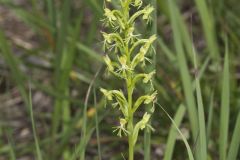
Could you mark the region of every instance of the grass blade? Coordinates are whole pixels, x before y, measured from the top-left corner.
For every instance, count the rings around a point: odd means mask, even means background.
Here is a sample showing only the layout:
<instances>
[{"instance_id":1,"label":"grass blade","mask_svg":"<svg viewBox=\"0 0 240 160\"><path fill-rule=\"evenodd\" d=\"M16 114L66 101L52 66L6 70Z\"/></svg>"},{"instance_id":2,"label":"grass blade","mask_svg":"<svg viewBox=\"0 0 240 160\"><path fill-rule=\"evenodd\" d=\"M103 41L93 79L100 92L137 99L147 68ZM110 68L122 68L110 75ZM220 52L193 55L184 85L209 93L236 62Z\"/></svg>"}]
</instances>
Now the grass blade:
<instances>
[{"instance_id":1,"label":"grass blade","mask_svg":"<svg viewBox=\"0 0 240 160\"><path fill-rule=\"evenodd\" d=\"M220 160L226 160L226 155L228 138L228 134L229 118L229 114L230 96L230 84L229 65L228 50L228 46L226 46L226 50L225 54L224 63L223 77L222 86L221 107L220 120L220 127L219 134L220 132L219 139L219 148Z\"/></svg>"},{"instance_id":2,"label":"grass blade","mask_svg":"<svg viewBox=\"0 0 240 160\"><path fill-rule=\"evenodd\" d=\"M15 82L21 95L26 106L28 106L28 97L27 93L25 89L24 83L25 81L24 75L20 69L20 64L18 60L14 55L11 50L9 45L4 34L0 28L0 50L2 51L1 54L2 54L4 59L9 67L12 73L11 75Z\"/></svg>"},{"instance_id":3,"label":"grass blade","mask_svg":"<svg viewBox=\"0 0 240 160\"><path fill-rule=\"evenodd\" d=\"M164 112L168 117L171 121L173 125L177 130L181 137L187 149L189 160L194 160L193 154L190 146L189 143L188 143L186 138L178 127L176 123L167 112L159 103L156 103Z\"/></svg>"},{"instance_id":4,"label":"grass blade","mask_svg":"<svg viewBox=\"0 0 240 160\"><path fill-rule=\"evenodd\" d=\"M191 129L193 134L193 138L196 140L198 136L198 120L196 119L197 115L195 100L191 84L191 80L192 82L190 75L187 65L186 57L184 53L183 44L181 36L179 29L179 20L178 20L175 12L176 10L173 0L169 0L168 2L169 4L169 8L171 16L171 25L173 30L174 38L174 42L177 55L178 64L180 71L181 78L183 86L184 93L186 98L187 107L190 121Z\"/></svg>"},{"instance_id":5,"label":"grass blade","mask_svg":"<svg viewBox=\"0 0 240 160\"><path fill-rule=\"evenodd\" d=\"M227 160L237 160L237 156L239 153L240 137L239 138L240 130L240 113L239 111L235 126L231 142L229 149L228 156L227 155Z\"/></svg>"},{"instance_id":6,"label":"grass blade","mask_svg":"<svg viewBox=\"0 0 240 160\"><path fill-rule=\"evenodd\" d=\"M53 27L52 38L53 36L56 40L56 33L57 25L56 14L56 10L54 2L54 0L47 0L48 11L49 17L51 23L52 29Z\"/></svg>"},{"instance_id":7,"label":"grass blade","mask_svg":"<svg viewBox=\"0 0 240 160\"><path fill-rule=\"evenodd\" d=\"M192 52L192 48L193 44L192 40L188 31L190 29L188 29L186 24L184 20L184 18L181 14L180 10L175 3L170 4L173 5L174 5L175 11L174 9L174 13L176 17L177 21L178 19L179 28L178 26L179 32L181 35L181 37L184 47L186 50L187 55L190 59L192 63L193 64L194 64ZM164 13L171 21L171 12L169 8L167 12L166 10ZM162 11L163 7L166 8L167 8L165 3L167 2L162 2L158 1L158 2L162 8L161 9ZM169 54L168 54L169 56L171 55Z\"/></svg>"},{"instance_id":8,"label":"grass blade","mask_svg":"<svg viewBox=\"0 0 240 160\"><path fill-rule=\"evenodd\" d=\"M58 30L57 35L56 52L57 56L56 56L54 68L55 70L55 79L56 89L59 93L63 93L66 96L70 95L69 94L68 81L72 63L72 59L74 59L74 55L72 54L75 52L70 52L70 54L68 54L67 45L66 47L67 42L68 30L70 11L70 1L66 0L65 0L62 7L61 24L60 28ZM69 116L69 100L64 100L57 98L54 103L54 109L52 119L52 129L51 133L52 139L52 145L54 145L57 131L61 123L61 116L66 122ZM63 125L65 130L66 125ZM52 159L54 159L53 156Z\"/></svg>"},{"instance_id":9,"label":"grass blade","mask_svg":"<svg viewBox=\"0 0 240 160\"><path fill-rule=\"evenodd\" d=\"M9 154L10 160L16 160L16 156L15 152L14 143L12 138L12 134L8 128L7 130L7 137L9 148Z\"/></svg>"},{"instance_id":10,"label":"grass blade","mask_svg":"<svg viewBox=\"0 0 240 160\"><path fill-rule=\"evenodd\" d=\"M207 130L207 140L209 144L210 139L212 126L213 116L214 101L214 93L211 94L209 109L208 114Z\"/></svg>"},{"instance_id":11,"label":"grass blade","mask_svg":"<svg viewBox=\"0 0 240 160\"><path fill-rule=\"evenodd\" d=\"M99 129L99 122L98 118L99 120L98 116L97 103L96 89L94 87L94 103L96 114L95 112L95 117L96 131L97 142L98 150L98 159L101 160L102 159L101 150L100 138L99 134L100 136Z\"/></svg>"},{"instance_id":12,"label":"grass blade","mask_svg":"<svg viewBox=\"0 0 240 160\"><path fill-rule=\"evenodd\" d=\"M214 20L212 16L208 7L207 6L207 2L204 0L195 0L198 11L199 12L203 27L205 36L206 38L207 44L209 48L210 54L214 59L218 59L219 57L218 45L217 45L215 28L214 24Z\"/></svg>"},{"instance_id":13,"label":"grass blade","mask_svg":"<svg viewBox=\"0 0 240 160\"><path fill-rule=\"evenodd\" d=\"M202 97L202 93L200 83L200 79L198 75L195 76L196 86L197 99L198 113L198 119L199 125L200 137L199 142L200 146L200 159L205 160L207 160L207 147L206 132L205 119L203 103ZM197 58L197 56L195 51L193 48L194 58L194 65L196 70L198 69Z\"/></svg>"},{"instance_id":14,"label":"grass blade","mask_svg":"<svg viewBox=\"0 0 240 160\"><path fill-rule=\"evenodd\" d=\"M175 126L172 124L167 141L166 150L165 149L164 159L162 160L172 160L173 153L175 144L176 142L177 134ZM181 105L180 105L177 111L173 120L178 128L180 124L181 124L181 122L184 117L186 111L185 106Z\"/></svg>"},{"instance_id":15,"label":"grass blade","mask_svg":"<svg viewBox=\"0 0 240 160\"><path fill-rule=\"evenodd\" d=\"M210 57L208 56L202 65L198 72L198 76L199 80L203 77L204 72L205 72L210 61ZM192 86L193 86L194 90L196 89L196 79L195 79Z\"/></svg>"},{"instance_id":16,"label":"grass blade","mask_svg":"<svg viewBox=\"0 0 240 160\"><path fill-rule=\"evenodd\" d=\"M97 71L88 88L88 89L85 100L84 105L83 113L82 130L81 140L76 149L76 153L72 155L70 159L73 160L77 159L78 156L80 156L80 160L85 160L85 153L88 140L90 137L89 133L88 135L87 133L88 129L87 128L88 119L87 116L87 112L89 97L94 83L101 70L102 67L100 67L98 71ZM94 129L89 129L92 130Z\"/></svg>"},{"instance_id":17,"label":"grass blade","mask_svg":"<svg viewBox=\"0 0 240 160\"><path fill-rule=\"evenodd\" d=\"M31 89L29 91L29 105L30 115L32 126L33 133L35 144L37 155L37 160L43 160L39 144L39 142L36 131L36 127L34 119L33 112L32 100Z\"/></svg>"}]
</instances>

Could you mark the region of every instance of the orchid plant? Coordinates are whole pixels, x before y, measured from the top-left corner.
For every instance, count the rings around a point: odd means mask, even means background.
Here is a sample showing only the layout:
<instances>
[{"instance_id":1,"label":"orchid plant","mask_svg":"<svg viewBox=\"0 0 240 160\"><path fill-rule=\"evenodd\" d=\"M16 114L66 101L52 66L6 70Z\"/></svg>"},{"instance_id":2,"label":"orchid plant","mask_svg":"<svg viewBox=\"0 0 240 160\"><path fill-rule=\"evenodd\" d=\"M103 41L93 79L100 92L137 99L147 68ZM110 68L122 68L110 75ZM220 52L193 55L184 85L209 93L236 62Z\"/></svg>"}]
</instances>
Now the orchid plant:
<instances>
[{"instance_id":1,"label":"orchid plant","mask_svg":"<svg viewBox=\"0 0 240 160\"><path fill-rule=\"evenodd\" d=\"M118 107L122 114L121 119L119 117L120 125L114 128L114 132L117 132L118 137L126 136L128 137L129 149L129 160L134 160L134 148L138 138L139 131L147 127L153 130L153 129L148 123L151 116L154 111L154 104L157 94L153 87L152 80L155 73L154 70L149 73L144 73L144 67L146 63L151 63L151 59L147 57L150 53L150 50L153 49L152 45L156 39L156 35L153 35L148 38L142 39L140 34L136 34L135 23L137 19L142 19L148 24L151 20L151 13L155 10L151 5L143 6L143 0L119 0L120 4L119 9L111 9L107 7L111 0L106 0L104 11L104 25L111 30L111 33L102 32L104 40L104 49L107 53L104 57L108 72L113 75L124 81L125 83L126 93L121 90L109 90L102 88L100 90L113 107ZM151 87L150 93L139 97L134 97L134 93L140 82ZM134 115L140 106L148 105L152 103L152 108L151 113L146 112L143 116L142 119L137 121ZM135 13L130 14L131 9L134 9Z\"/></svg>"}]
</instances>

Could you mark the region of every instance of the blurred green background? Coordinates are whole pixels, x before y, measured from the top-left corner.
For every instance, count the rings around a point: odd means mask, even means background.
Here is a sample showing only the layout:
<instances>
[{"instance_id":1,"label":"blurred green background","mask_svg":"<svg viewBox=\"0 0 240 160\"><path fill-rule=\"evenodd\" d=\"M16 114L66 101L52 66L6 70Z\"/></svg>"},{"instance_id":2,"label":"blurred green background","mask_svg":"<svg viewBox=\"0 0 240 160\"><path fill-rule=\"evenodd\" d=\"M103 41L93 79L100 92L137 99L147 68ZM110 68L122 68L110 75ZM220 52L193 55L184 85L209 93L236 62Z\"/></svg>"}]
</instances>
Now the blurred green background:
<instances>
[{"instance_id":1,"label":"blurred green background","mask_svg":"<svg viewBox=\"0 0 240 160\"><path fill-rule=\"evenodd\" d=\"M0 160L73 160L78 159L85 160L117 160L127 156L127 139L118 137L112 133L112 127L117 126L119 113L108 106L105 107L105 100L99 92L99 87L112 88L121 88L123 83L106 74L102 58L103 54L103 39L100 32L105 30L102 24L103 12L103 0L0 0ZM154 58L156 71L154 84L158 92L158 101L173 119L190 144L191 149L197 160L205 160L200 156L207 155L208 160L235 160L240 159L239 149L240 139L240 18L240 6L238 0L144 0L144 5L150 3L154 5L156 11L151 24L146 26L140 20L136 26L143 37L153 33L158 34L158 39L155 45L156 54ZM188 159L187 150L171 121L161 108L157 106L151 123L156 130L150 136L142 132L136 149L136 160L179 160ZM113 0L113 7L117 7L117 0ZM144 85L139 91L144 91ZM142 110L138 116L142 115Z\"/></svg>"}]
</instances>

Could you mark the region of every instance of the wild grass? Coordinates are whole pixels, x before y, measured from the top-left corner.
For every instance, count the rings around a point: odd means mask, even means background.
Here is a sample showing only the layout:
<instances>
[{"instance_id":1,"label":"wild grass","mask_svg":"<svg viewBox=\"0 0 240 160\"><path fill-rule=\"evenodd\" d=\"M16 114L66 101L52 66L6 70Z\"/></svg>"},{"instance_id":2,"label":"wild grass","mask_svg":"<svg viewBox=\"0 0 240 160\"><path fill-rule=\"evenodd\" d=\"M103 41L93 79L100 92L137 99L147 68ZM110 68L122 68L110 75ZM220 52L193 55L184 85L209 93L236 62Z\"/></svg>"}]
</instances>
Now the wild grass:
<instances>
[{"instance_id":1,"label":"wild grass","mask_svg":"<svg viewBox=\"0 0 240 160\"><path fill-rule=\"evenodd\" d=\"M36 132L36 126L33 113L32 98L31 89L30 87L29 96L29 104L30 116L32 125L32 129L33 133L35 146L36 150L36 154L37 160L43 160L41 151L39 143L39 139Z\"/></svg>"},{"instance_id":2,"label":"wild grass","mask_svg":"<svg viewBox=\"0 0 240 160\"><path fill-rule=\"evenodd\" d=\"M114 111L110 108L104 108L105 104L104 98L98 88L121 88L122 83L112 77L108 78L104 69L100 70L98 76L94 76L104 63L103 40L100 31L108 32L102 26L104 0L88 0L74 1L65 0L58 3L52 0L38 1L32 0L27 3L19 3L9 0L0 0L0 33L0 155L0 159L17 159L27 156L33 159L68 160L83 159L118 160L128 156L127 152L118 148L127 147L127 140L123 138L113 138L112 126L117 124L116 117L118 111ZM139 135L139 140L135 148L135 156L145 160L156 159L194 159L199 160L208 159L235 160L239 159L240 129L240 120L239 51L240 34L239 27L240 21L238 17L240 8L235 1L200 0L190 1L183 0L179 1L173 0L164 1L160 0L149 0L143 2L144 6L149 3L156 9L152 16L152 23L147 25L141 20L135 22L137 33L143 33L144 38L156 33L157 39L153 45L156 53L151 59L153 64L146 66L146 70L156 70L156 75L152 83L158 92L157 102L161 107L157 107L151 119L151 124L156 131L151 133L147 131ZM52 103L48 104L48 111L39 113L41 104L35 103L34 98L39 91L51 99ZM28 139L19 139L18 127L27 128L30 132ZM22 25L26 26L28 32L20 34L16 32ZM136 94L147 92L149 87L142 85ZM25 115L18 120L20 126L16 126L14 122L19 112ZM112 0L113 4L110 8L119 8L119 1ZM8 12L22 23L20 27L10 15L4 13ZM30 41L26 40L30 31L35 36ZM21 97L21 103L13 103L16 97ZM140 117L145 110L140 110L136 116ZM26 43L16 43L16 37ZM31 81L31 94L27 91ZM164 155L155 154L159 149ZM35 47L27 47L23 44L30 44ZM30 61L33 56L38 61ZM47 68L44 63L37 62L47 62ZM7 116L10 110L11 116Z\"/></svg>"}]
</instances>

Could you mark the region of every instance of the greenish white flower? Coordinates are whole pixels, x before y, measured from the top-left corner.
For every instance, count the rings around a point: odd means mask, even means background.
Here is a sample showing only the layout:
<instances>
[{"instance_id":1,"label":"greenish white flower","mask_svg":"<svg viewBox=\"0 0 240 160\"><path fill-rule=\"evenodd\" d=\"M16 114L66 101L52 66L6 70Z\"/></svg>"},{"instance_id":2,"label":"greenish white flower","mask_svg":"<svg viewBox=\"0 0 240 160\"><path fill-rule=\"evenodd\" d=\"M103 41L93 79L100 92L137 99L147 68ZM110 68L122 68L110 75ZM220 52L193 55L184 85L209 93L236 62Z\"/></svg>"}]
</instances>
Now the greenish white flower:
<instances>
[{"instance_id":1,"label":"greenish white flower","mask_svg":"<svg viewBox=\"0 0 240 160\"><path fill-rule=\"evenodd\" d=\"M145 44L141 47L139 52L133 59L131 63L131 68L135 68L138 64L143 63L145 66L145 60L149 61L151 64L151 62L146 56L146 55L148 52L148 51L152 44L156 39L157 38L156 35L151 36L148 40L146 40Z\"/></svg>"},{"instance_id":2,"label":"greenish white flower","mask_svg":"<svg viewBox=\"0 0 240 160\"><path fill-rule=\"evenodd\" d=\"M142 0L135 0L134 2L134 6L140 8L141 7L143 3Z\"/></svg>"},{"instance_id":3,"label":"greenish white flower","mask_svg":"<svg viewBox=\"0 0 240 160\"><path fill-rule=\"evenodd\" d=\"M100 90L104 95L107 99L108 100L110 101L114 99L113 98L112 91L108 91L108 90L101 88L100 89Z\"/></svg>"},{"instance_id":4,"label":"greenish white flower","mask_svg":"<svg viewBox=\"0 0 240 160\"><path fill-rule=\"evenodd\" d=\"M126 39L125 38L126 43L129 43L132 42L130 43L134 42L135 38L136 40L139 35L134 35L134 27L129 27L126 31L127 35L128 35Z\"/></svg>"},{"instance_id":5,"label":"greenish white flower","mask_svg":"<svg viewBox=\"0 0 240 160\"><path fill-rule=\"evenodd\" d=\"M150 80L151 82L151 80L153 76L156 72L154 71L150 72L149 74L145 74L145 76L143 80L143 83L148 83Z\"/></svg>"},{"instance_id":6,"label":"greenish white flower","mask_svg":"<svg viewBox=\"0 0 240 160\"><path fill-rule=\"evenodd\" d=\"M146 112L143 117L135 126L133 132L133 143L135 144L137 140L138 135L140 128L142 130L147 126L151 126L147 124L151 116L151 114L149 114Z\"/></svg>"},{"instance_id":7,"label":"greenish white flower","mask_svg":"<svg viewBox=\"0 0 240 160\"><path fill-rule=\"evenodd\" d=\"M157 91L155 91L155 92L148 96L146 98L144 102L144 104L148 104L153 102L155 100L157 93Z\"/></svg>"},{"instance_id":8,"label":"greenish white flower","mask_svg":"<svg viewBox=\"0 0 240 160\"><path fill-rule=\"evenodd\" d=\"M139 123L140 123L140 129L144 129L146 126L146 125L148 122L151 116L150 114L146 113L145 113L142 119Z\"/></svg>"},{"instance_id":9,"label":"greenish white flower","mask_svg":"<svg viewBox=\"0 0 240 160\"><path fill-rule=\"evenodd\" d=\"M150 5L148 5L148 6L144 8L144 10L143 19L149 21L151 18L151 14L154 10L154 8Z\"/></svg>"},{"instance_id":10,"label":"greenish white flower","mask_svg":"<svg viewBox=\"0 0 240 160\"><path fill-rule=\"evenodd\" d=\"M109 47L107 46L113 42L112 40L112 37L108 34L104 32L102 32L102 34L104 38L104 51L106 47L107 48Z\"/></svg>"},{"instance_id":11,"label":"greenish white flower","mask_svg":"<svg viewBox=\"0 0 240 160\"><path fill-rule=\"evenodd\" d=\"M131 72L132 71L131 66L130 68L127 64L127 58L124 54L123 56L119 57L118 58L120 65L117 71L116 72L121 74L123 78L125 78L127 73L127 72Z\"/></svg>"},{"instance_id":12,"label":"greenish white flower","mask_svg":"<svg viewBox=\"0 0 240 160\"><path fill-rule=\"evenodd\" d=\"M129 135L129 133L125 128L125 126L127 123L126 119L122 118L120 118L120 126L114 127L116 129L112 132L114 132L118 131L117 135L120 137L122 137L122 131L126 137L128 133Z\"/></svg>"},{"instance_id":13,"label":"greenish white flower","mask_svg":"<svg viewBox=\"0 0 240 160\"><path fill-rule=\"evenodd\" d=\"M123 47L124 48L125 43L124 42L124 41L120 35L116 33L110 33L102 32L102 34L104 38L104 51L106 47L109 50L111 50L115 48L115 50L119 49L120 51Z\"/></svg>"},{"instance_id":14,"label":"greenish white flower","mask_svg":"<svg viewBox=\"0 0 240 160\"><path fill-rule=\"evenodd\" d=\"M104 60L107 66L107 69L111 72L115 71L114 70L114 66L113 68L112 62L108 55L107 54L104 58Z\"/></svg>"},{"instance_id":15,"label":"greenish white flower","mask_svg":"<svg viewBox=\"0 0 240 160\"><path fill-rule=\"evenodd\" d=\"M107 8L104 9L104 14L108 20L110 24L114 24L112 23L117 20L116 15L115 17L114 12Z\"/></svg>"},{"instance_id":16,"label":"greenish white flower","mask_svg":"<svg viewBox=\"0 0 240 160\"><path fill-rule=\"evenodd\" d=\"M140 52L143 52L144 54L145 55L148 51L153 42L157 39L156 35L152 35L146 42L145 45L144 45L140 48Z\"/></svg>"}]
</instances>

